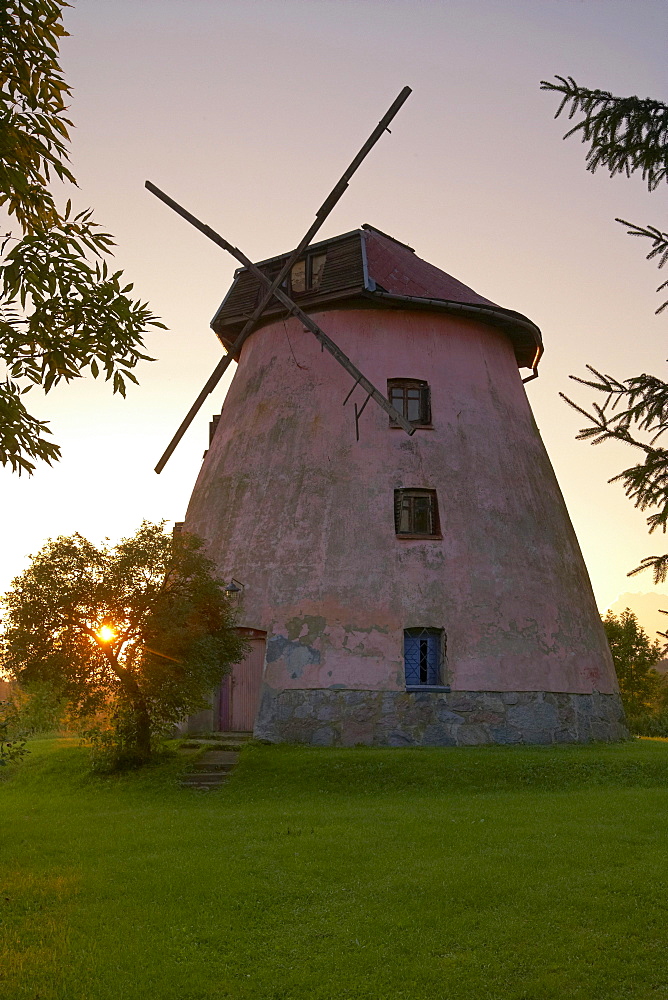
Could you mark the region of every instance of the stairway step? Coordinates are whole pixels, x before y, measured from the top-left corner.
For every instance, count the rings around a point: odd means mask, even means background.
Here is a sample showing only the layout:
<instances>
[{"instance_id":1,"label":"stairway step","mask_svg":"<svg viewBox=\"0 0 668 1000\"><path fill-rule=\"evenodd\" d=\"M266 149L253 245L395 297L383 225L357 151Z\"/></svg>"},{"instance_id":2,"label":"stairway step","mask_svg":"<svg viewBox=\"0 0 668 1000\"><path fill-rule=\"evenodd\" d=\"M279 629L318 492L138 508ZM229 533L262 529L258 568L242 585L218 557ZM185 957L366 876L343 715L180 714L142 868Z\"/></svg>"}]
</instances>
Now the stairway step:
<instances>
[{"instance_id":1,"label":"stairway step","mask_svg":"<svg viewBox=\"0 0 668 1000\"><path fill-rule=\"evenodd\" d=\"M205 780L208 781L221 780L219 781L227 780L231 773L232 769L225 771L217 771L209 772L211 771L191 772L192 780L197 781Z\"/></svg>"},{"instance_id":2,"label":"stairway step","mask_svg":"<svg viewBox=\"0 0 668 1000\"><path fill-rule=\"evenodd\" d=\"M213 790L221 786L222 782L212 783L201 783L183 782L180 787L195 790Z\"/></svg>"},{"instance_id":3,"label":"stairway step","mask_svg":"<svg viewBox=\"0 0 668 1000\"><path fill-rule=\"evenodd\" d=\"M212 750L232 750L239 751L250 741L245 739L224 740L216 739L209 740L201 739L190 739L181 744L179 749L182 751L209 748Z\"/></svg>"},{"instance_id":4,"label":"stairway step","mask_svg":"<svg viewBox=\"0 0 668 1000\"><path fill-rule=\"evenodd\" d=\"M217 743L215 748L207 749L181 781L181 786L198 789L210 789L215 788L225 782L238 761L239 751L228 746ZM209 740L203 745L210 746Z\"/></svg>"}]
</instances>

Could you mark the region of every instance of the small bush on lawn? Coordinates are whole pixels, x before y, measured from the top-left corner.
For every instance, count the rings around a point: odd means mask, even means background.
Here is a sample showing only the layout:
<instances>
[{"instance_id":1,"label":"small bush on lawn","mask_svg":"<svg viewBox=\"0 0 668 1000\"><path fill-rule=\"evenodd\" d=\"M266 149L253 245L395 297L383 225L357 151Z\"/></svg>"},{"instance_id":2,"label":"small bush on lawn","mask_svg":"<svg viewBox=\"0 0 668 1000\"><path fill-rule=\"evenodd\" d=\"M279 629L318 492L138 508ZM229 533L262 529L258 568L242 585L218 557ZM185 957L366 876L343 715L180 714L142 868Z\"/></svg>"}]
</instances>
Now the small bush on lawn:
<instances>
[{"instance_id":1,"label":"small bush on lawn","mask_svg":"<svg viewBox=\"0 0 668 1000\"><path fill-rule=\"evenodd\" d=\"M0 702L0 767L5 766L17 760L27 752L25 735L22 730L20 717L13 704Z\"/></svg>"},{"instance_id":2,"label":"small bush on lawn","mask_svg":"<svg viewBox=\"0 0 668 1000\"><path fill-rule=\"evenodd\" d=\"M628 725L630 730L633 735L651 737L668 738L668 711L664 711L657 713L645 713L627 716Z\"/></svg>"},{"instance_id":3,"label":"small bush on lawn","mask_svg":"<svg viewBox=\"0 0 668 1000\"><path fill-rule=\"evenodd\" d=\"M115 706L106 713L101 712L84 723L85 728L79 730L83 744L90 750L91 771L100 774L108 774L132 770L143 766L147 761L137 750L137 724L135 715L121 704ZM170 723L159 728L154 724L151 735L151 758L165 756L165 739L172 734L174 726Z\"/></svg>"}]
</instances>

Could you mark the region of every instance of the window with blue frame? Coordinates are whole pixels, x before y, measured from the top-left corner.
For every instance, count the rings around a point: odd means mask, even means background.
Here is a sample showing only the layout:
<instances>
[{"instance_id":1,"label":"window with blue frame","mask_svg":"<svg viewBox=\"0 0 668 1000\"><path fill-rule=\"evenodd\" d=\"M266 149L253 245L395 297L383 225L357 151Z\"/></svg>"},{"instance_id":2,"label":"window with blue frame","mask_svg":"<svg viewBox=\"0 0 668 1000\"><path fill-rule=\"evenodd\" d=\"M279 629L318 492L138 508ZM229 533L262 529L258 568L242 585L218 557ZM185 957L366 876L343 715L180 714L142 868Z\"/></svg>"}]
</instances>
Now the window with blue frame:
<instances>
[{"instance_id":1,"label":"window with blue frame","mask_svg":"<svg viewBox=\"0 0 668 1000\"><path fill-rule=\"evenodd\" d=\"M418 687L443 687L442 668L445 657L445 635L442 629L430 628L412 628L404 630L404 652L405 678L407 688Z\"/></svg>"}]
</instances>

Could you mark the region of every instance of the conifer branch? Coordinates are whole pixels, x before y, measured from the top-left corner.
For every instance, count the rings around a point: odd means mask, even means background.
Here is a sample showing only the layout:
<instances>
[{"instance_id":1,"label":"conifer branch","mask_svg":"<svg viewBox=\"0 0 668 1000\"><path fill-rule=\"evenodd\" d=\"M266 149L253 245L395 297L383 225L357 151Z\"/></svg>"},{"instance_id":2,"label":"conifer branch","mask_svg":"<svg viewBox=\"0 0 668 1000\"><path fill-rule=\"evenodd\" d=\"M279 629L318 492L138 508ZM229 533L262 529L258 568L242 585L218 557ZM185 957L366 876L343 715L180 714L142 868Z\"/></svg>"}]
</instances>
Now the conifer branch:
<instances>
[{"instance_id":1,"label":"conifer branch","mask_svg":"<svg viewBox=\"0 0 668 1000\"><path fill-rule=\"evenodd\" d=\"M662 268L668 259L668 233L659 230L652 226L641 227L616 217L617 222L627 227L627 235L649 238L652 242L652 247L646 255L646 259L650 260L658 257L657 267ZM668 306L668 299L655 310L656 315L660 313ZM668 287L668 280L658 286L657 291L658 292Z\"/></svg>"},{"instance_id":2,"label":"conifer branch","mask_svg":"<svg viewBox=\"0 0 668 1000\"><path fill-rule=\"evenodd\" d=\"M660 556L650 556L643 559L638 567L628 573L627 576L634 576L648 569L652 569L653 573L653 583L656 585L664 583L668 575L668 553ZM668 639L668 635L659 632L658 634Z\"/></svg>"},{"instance_id":3,"label":"conifer branch","mask_svg":"<svg viewBox=\"0 0 668 1000\"><path fill-rule=\"evenodd\" d=\"M602 166L613 176L623 173L627 176L636 171L640 172L650 191L654 190L664 181L668 181L668 106L662 102L647 98L613 96L610 92L580 87L572 77L555 76L556 81L541 81L541 89L562 94L561 102L555 114L556 119L566 110L569 120L582 116L564 135L564 139L580 132L582 142L590 144L586 157L587 169L592 173Z\"/></svg>"}]
</instances>

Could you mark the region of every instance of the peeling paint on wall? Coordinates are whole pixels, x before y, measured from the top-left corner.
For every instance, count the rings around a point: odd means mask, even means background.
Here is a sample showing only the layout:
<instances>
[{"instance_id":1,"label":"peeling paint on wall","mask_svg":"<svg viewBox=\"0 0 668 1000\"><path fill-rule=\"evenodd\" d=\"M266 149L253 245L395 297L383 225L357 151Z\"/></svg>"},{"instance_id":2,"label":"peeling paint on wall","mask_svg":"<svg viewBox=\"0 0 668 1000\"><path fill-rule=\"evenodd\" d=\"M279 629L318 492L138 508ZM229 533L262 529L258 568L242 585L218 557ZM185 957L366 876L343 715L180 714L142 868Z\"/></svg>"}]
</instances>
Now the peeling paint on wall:
<instances>
[{"instance_id":1,"label":"peeling paint on wall","mask_svg":"<svg viewBox=\"0 0 668 1000\"><path fill-rule=\"evenodd\" d=\"M267 641L266 661L267 665L282 661L288 674L292 680L301 679L306 666L320 664L321 656L320 651L299 641L291 641L282 635L274 635Z\"/></svg>"},{"instance_id":2,"label":"peeling paint on wall","mask_svg":"<svg viewBox=\"0 0 668 1000\"><path fill-rule=\"evenodd\" d=\"M254 332L246 342L186 516L186 529L202 536L223 580L234 577L244 583L243 623L268 632L265 684L273 693L298 689L390 692L398 697L404 688L403 629L425 627L443 629L448 637L448 676L453 692L616 693L617 684L584 564L560 491L529 407L510 340L500 331L466 319L423 312L336 309L315 317L379 389L392 377L418 378L430 382L433 428L417 430L411 438L389 426L387 415L371 403L365 408L356 442L352 406L342 407L351 379L294 318L268 325ZM443 538L434 540L397 539L394 526L394 490L405 486L437 490ZM285 336L286 328L300 367L295 364Z\"/></svg>"}]
</instances>

